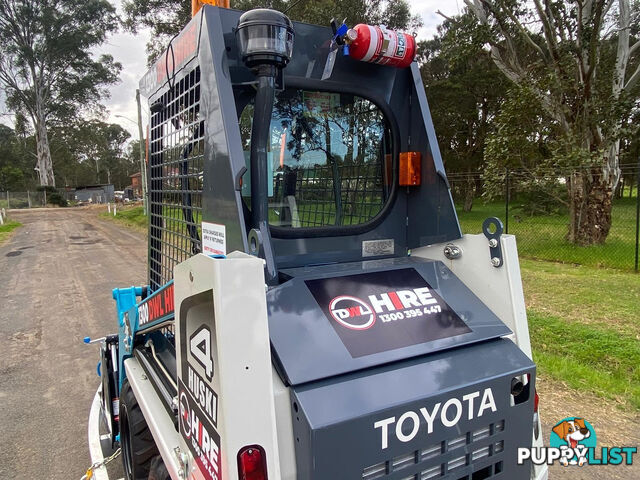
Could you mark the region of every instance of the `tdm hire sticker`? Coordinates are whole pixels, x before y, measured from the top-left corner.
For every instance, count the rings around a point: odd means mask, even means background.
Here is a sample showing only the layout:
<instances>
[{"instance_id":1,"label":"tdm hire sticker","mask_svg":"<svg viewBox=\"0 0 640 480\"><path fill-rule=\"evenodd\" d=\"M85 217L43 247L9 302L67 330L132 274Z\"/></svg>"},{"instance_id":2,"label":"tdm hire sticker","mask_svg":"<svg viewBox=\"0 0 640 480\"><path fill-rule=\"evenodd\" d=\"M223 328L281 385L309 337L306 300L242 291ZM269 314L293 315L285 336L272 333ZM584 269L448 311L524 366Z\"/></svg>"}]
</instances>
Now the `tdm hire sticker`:
<instances>
[{"instance_id":1,"label":"tdm hire sticker","mask_svg":"<svg viewBox=\"0 0 640 480\"><path fill-rule=\"evenodd\" d=\"M402 269L304 281L347 349L354 358L455 336L471 332L471 330L458 315L438 294L414 268Z\"/></svg>"}]
</instances>

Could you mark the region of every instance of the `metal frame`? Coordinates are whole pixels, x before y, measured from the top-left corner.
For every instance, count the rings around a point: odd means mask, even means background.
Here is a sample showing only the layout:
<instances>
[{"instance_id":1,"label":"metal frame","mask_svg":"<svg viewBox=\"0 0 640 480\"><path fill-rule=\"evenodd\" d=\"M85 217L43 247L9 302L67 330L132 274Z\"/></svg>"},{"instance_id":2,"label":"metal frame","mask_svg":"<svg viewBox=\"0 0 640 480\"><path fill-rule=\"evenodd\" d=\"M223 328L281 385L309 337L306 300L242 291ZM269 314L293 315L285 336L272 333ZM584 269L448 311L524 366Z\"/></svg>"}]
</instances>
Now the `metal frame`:
<instances>
[{"instance_id":1,"label":"metal frame","mask_svg":"<svg viewBox=\"0 0 640 480\"><path fill-rule=\"evenodd\" d=\"M137 359L132 357L125 360L125 366L127 377L143 414L167 469L173 479L183 478L185 470L182 455L185 451L180 442L179 434L174 427L173 419L168 415L162 402Z\"/></svg>"},{"instance_id":2,"label":"metal frame","mask_svg":"<svg viewBox=\"0 0 640 480\"><path fill-rule=\"evenodd\" d=\"M202 214L202 174L204 166L204 121L200 117L200 66L195 66L178 79L173 79L174 84L159 98L165 108L151 115L150 196L149 259L149 283L152 292L171 280L174 266L201 250L200 225Z\"/></svg>"},{"instance_id":3,"label":"metal frame","mask_svg":"<svg viewBox=\"0 0 640 480\"><path fill-rule=\"evenodd\" d=\"M402 256L411 248L459 238L461 234L447 182L418 68L398 69L365 63L338 55L332 78L321 81L331 32L329 28L295 23L296 40L292 59L284 71L284 84L296 87L357 94L372 101L385 113L392 131L394 165L400 151L420 151L424 160L421 187L409 189L392 188L390 200L372 221L354 227L285 229L271 226L272 238L264 238L262 249L266 258L273 258L277 269L326 262L358 261L362 259L362 242L380 239L393 239L395 256ZM141 89L153 106L164 104L166 108L171 101L169 92L185 80L193 69L200 68L200 76L207 81L200 84L198 108L199 120L206 120L201 140L204 148L202 169L203 183L201 192L175 185L169 191L176 195L189 194L193 196L193 223L188 217L179 222L163 210L164 181L171 180L162 171L169 149L188 144L163 130L177 112L153 113L151 139L151 220L150 277L152 290L170 279L170 267L197 251L190 242L200 220L225 226L227 250L251 253L247 239L251 226L241 195L241 180L246 169L238 122L239 110L247 99L247 87L257 80L239 59L234 30L241 12L206 5L183 31L191 31L198 25L196 48L192 58L174 72L168 72L170 83L153 84L154 68L141 83ZM180 228L177 248L164 236ZM200 162L199 155L189 157L189 161ZM182 176L190 179L197 168ZM195 195L201 195L201 203L196 204ZM358 86L367 84L366 94Z\"/></svg>"}]
</instances>

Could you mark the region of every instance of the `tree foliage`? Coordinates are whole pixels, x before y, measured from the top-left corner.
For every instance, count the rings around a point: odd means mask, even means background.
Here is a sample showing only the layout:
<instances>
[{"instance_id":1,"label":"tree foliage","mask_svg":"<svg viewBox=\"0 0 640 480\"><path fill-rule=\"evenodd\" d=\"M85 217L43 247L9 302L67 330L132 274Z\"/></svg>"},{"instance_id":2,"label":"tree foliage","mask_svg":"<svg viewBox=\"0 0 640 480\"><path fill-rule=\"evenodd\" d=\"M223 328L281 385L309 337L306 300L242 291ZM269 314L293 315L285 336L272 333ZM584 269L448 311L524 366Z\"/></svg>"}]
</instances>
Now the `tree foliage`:
<instances>
[{"instance_id":1,"label":"tree foliage","mask_svg":"<svg viewBox=\"0 0 640 480\"><path fill-rule=\"evenodd\" d=\"M132 163L126 152L125 145L131 135L118 124L110 124L96 120L76 124L71 127L62 127L56 130L56 141L51 143L54 154L54 164L59 180L66 186L76 186L92 184L113 183L117 189L122 189L131 183L128 176L140 170L137 163Z\"/></svg>"},{"instance_id":2,"label":"tree foliage","mask_svg":"<svg viewBox=\"0 0 640 480\"><path fill-rule=\"evenodd\" d=\"M59 187L71 187L84 186L99 183L113 183L117 189L122 189L131 183L129 176L139 171L139 153L137 140L127 147L126 143L131 135L119 125L93 120L50 128L51 138L50 147L56 182ZM35 190L39 182L33 167L33 156L36 140L33 134L21 134L0 124L0 191L20 191Z\"/></svg>"},{"instance_id":3,"label":"tree foliage","mask_svg":"<svg viewBox=\"0 0 640 480\"><path fill-rule=\"evenodd\" d=\"M566 179L571 221L567 237L572 242L584 245L604 242L611 226L611 198L620 176L619 159L620 140L625 136L625 126L637 97L640 77L638 31L640 12L638 4L626 0L464 0L483 26L488 27L492 34L489 41L493 61L506 77L516 85L511 94L526 94L538 119L544 117L545 123L541 131L525 140L534 144L541 135L547 135L551 151L547 167L574 170ZM509 159L508 145L518 146L517 140L504 143L493 152Z\"/></svg>"},{"instance_id":4,"label":"tree foliage","mask_svg":"<svg viewBox=\"0 0 640 480\"><path fill-rule=\"evenodd\" d=\"M54 185L55 181L49 143L49 128L76 118L79 112L100 109L100 100L105 94L104 86L117 81L120 65L107 55L94 58L90 50L104 42L106 35L117 28L117 19L114 7L106 0L87 0L80 2L73 0L0 0L0 43L2 47L0 58L0 84L5 89L8 109L20 115L22 120L29 118L36 140L37 168L42 185Z\"/></svg>"},{"instance_id":5,"label":"tree foliage","mask_svg":"<svg viewBox=\"0 0 640 480\"><path fill-rule=\"evenodd\" d=\"M20 139L12 129L4 125L0 124L0 191L18 191L27 190L33 181L34 174L33 165L31 159L25 155L23 144Z\"/></svg>"},{"instance_id":6,"label":"tree foliage","mask_svg":"<svg viewBox=\"0 0 640 480\"><path fill-rule=\"evenodd\" d=\"M490 33L487 28L479 24L470 12L444 20L433 40L421 42L419 46L419 62L430 105L442 155L451 179L452 188L457 198L464 198L464 211L470 211L473 199L482 187L479 174L484 171L484 150L491 123L498 113L506 91L508 82L498 70L484 46L488 40Z\"/></svg>"},{"instance_id":7,"label":"tree foliage","mask_svg":"<svg viewBox=\"0 0 640 480\"><path fill-rule=\"evenodd\" d=\"M350 25L359 23L384 24L388 27L416 31L421 25L420 18L411 14L409 3L405 0L390 2L379 0L324 0L320 1L310 0L277 0L269 2L254 0L239 0L232 3L233 8L241 10L269 7L281 11L285 11L292 20L327 26L334 17L339 21L346 18ZM135 33L142 27L149 28L151 32L151 39L147 46L149 58L151 64L167 46L171 38L185 26L191 18L191 3L183 0L124 0L125 27Z\"/></svg>"}]
</instances>

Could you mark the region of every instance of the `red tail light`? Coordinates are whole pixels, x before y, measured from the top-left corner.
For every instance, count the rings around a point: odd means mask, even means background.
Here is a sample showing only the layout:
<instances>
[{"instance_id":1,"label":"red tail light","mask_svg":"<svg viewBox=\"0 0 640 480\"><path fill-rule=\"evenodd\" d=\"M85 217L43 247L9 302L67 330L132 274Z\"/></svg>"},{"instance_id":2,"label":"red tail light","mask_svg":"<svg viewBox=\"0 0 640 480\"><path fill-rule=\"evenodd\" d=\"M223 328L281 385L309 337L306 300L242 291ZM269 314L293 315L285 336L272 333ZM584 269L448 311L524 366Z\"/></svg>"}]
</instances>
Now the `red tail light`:
<instances>
[{"instance_id":1,"label":"red tail light","mask_svg":"<svg viewBox=\"0 0 640 480\"><path fill-rule=\"evenodd\" d=\"M266 461L266 456L263 448L257 445L242 447L237 456L238 462L239 480L268 480Z\"/></svg>"},{"instance_id":2,"label":"red tail light","mask_svg":"<svg viewBox=\"0 0 640 480\"><path fill-rule=\"evenodd\" d=\"M538 412L539 400L539 396L537 392L537 391L534 390L535 394L534 399L534 413L536 413Z\"/></svg>"}]
</instances>

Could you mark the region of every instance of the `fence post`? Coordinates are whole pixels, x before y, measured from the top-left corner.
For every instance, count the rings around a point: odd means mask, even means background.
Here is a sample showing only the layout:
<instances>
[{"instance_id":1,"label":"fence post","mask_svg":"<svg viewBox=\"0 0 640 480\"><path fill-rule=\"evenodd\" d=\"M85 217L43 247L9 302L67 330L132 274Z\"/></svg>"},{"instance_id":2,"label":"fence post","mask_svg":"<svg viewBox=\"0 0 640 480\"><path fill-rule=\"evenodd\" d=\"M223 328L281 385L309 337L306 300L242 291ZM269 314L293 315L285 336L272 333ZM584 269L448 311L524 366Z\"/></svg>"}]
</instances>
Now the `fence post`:
<instances>
[{"instance_id":1,"label":"fence post","mask_svg":"<svg viewBox=\"0 0 640 480\"><path fill-rule=\"evenodd\" d=\"M46 189L44 189L44 205L42 206L46 207L47 203L47 196Z\"/></svg>"},{"instance_id":2,"label":"fence post","mask_svg":"<svg viewBox=\"0 0 640 480\"><path fill-rule=\"evenodd\" d=\"M28 203L28 208L31 208L32 206L30 197L30 193L31 192L27 191Z\"/></svg>"},{"instance_id":3,"label":"fence post","mask_svg":"<svg viewBox=\"0 0 640 480\"><path fill-rule=\"evenodd\" d=\"M640 156L638 159L638 168L636 184L636 233L635 256L635 265L634 267L636 274L639 270L639 261L640 229Z\"/></svg>"},{"instance_id":4,"label":"fence post","mask_svg":"<svg viewBox=\"0 0 640 480\"><path fill-rule=\"evenodd\" d=\"M505 195L505 234L508 234L509 230L509 213L510 191L510 185L509 168L506 169L505 182L506 183L505 190L506 190Z\"/></svg>"},{"instance_id":5,"label":"fence post","mask_svg":"<svg viewBox=\"0 0 640 480\"><path fill-rule=\"evenodd\" d=\"M4 209L3 209L1 210L0 211L0 226L4 224L3 216L4 214Z\"/></svg>"},{"instance_id":6,"label":"fence post","mask_svg":"<svg viewBox=\"0 0 640 480\"><path fill-rule=\"evenodd\" d=\"M10 209L10 203L9 201L10 197L9 195L9 191L7 190L6 194L7 200L7 209Z\"/></svg>"}]
</instances>

